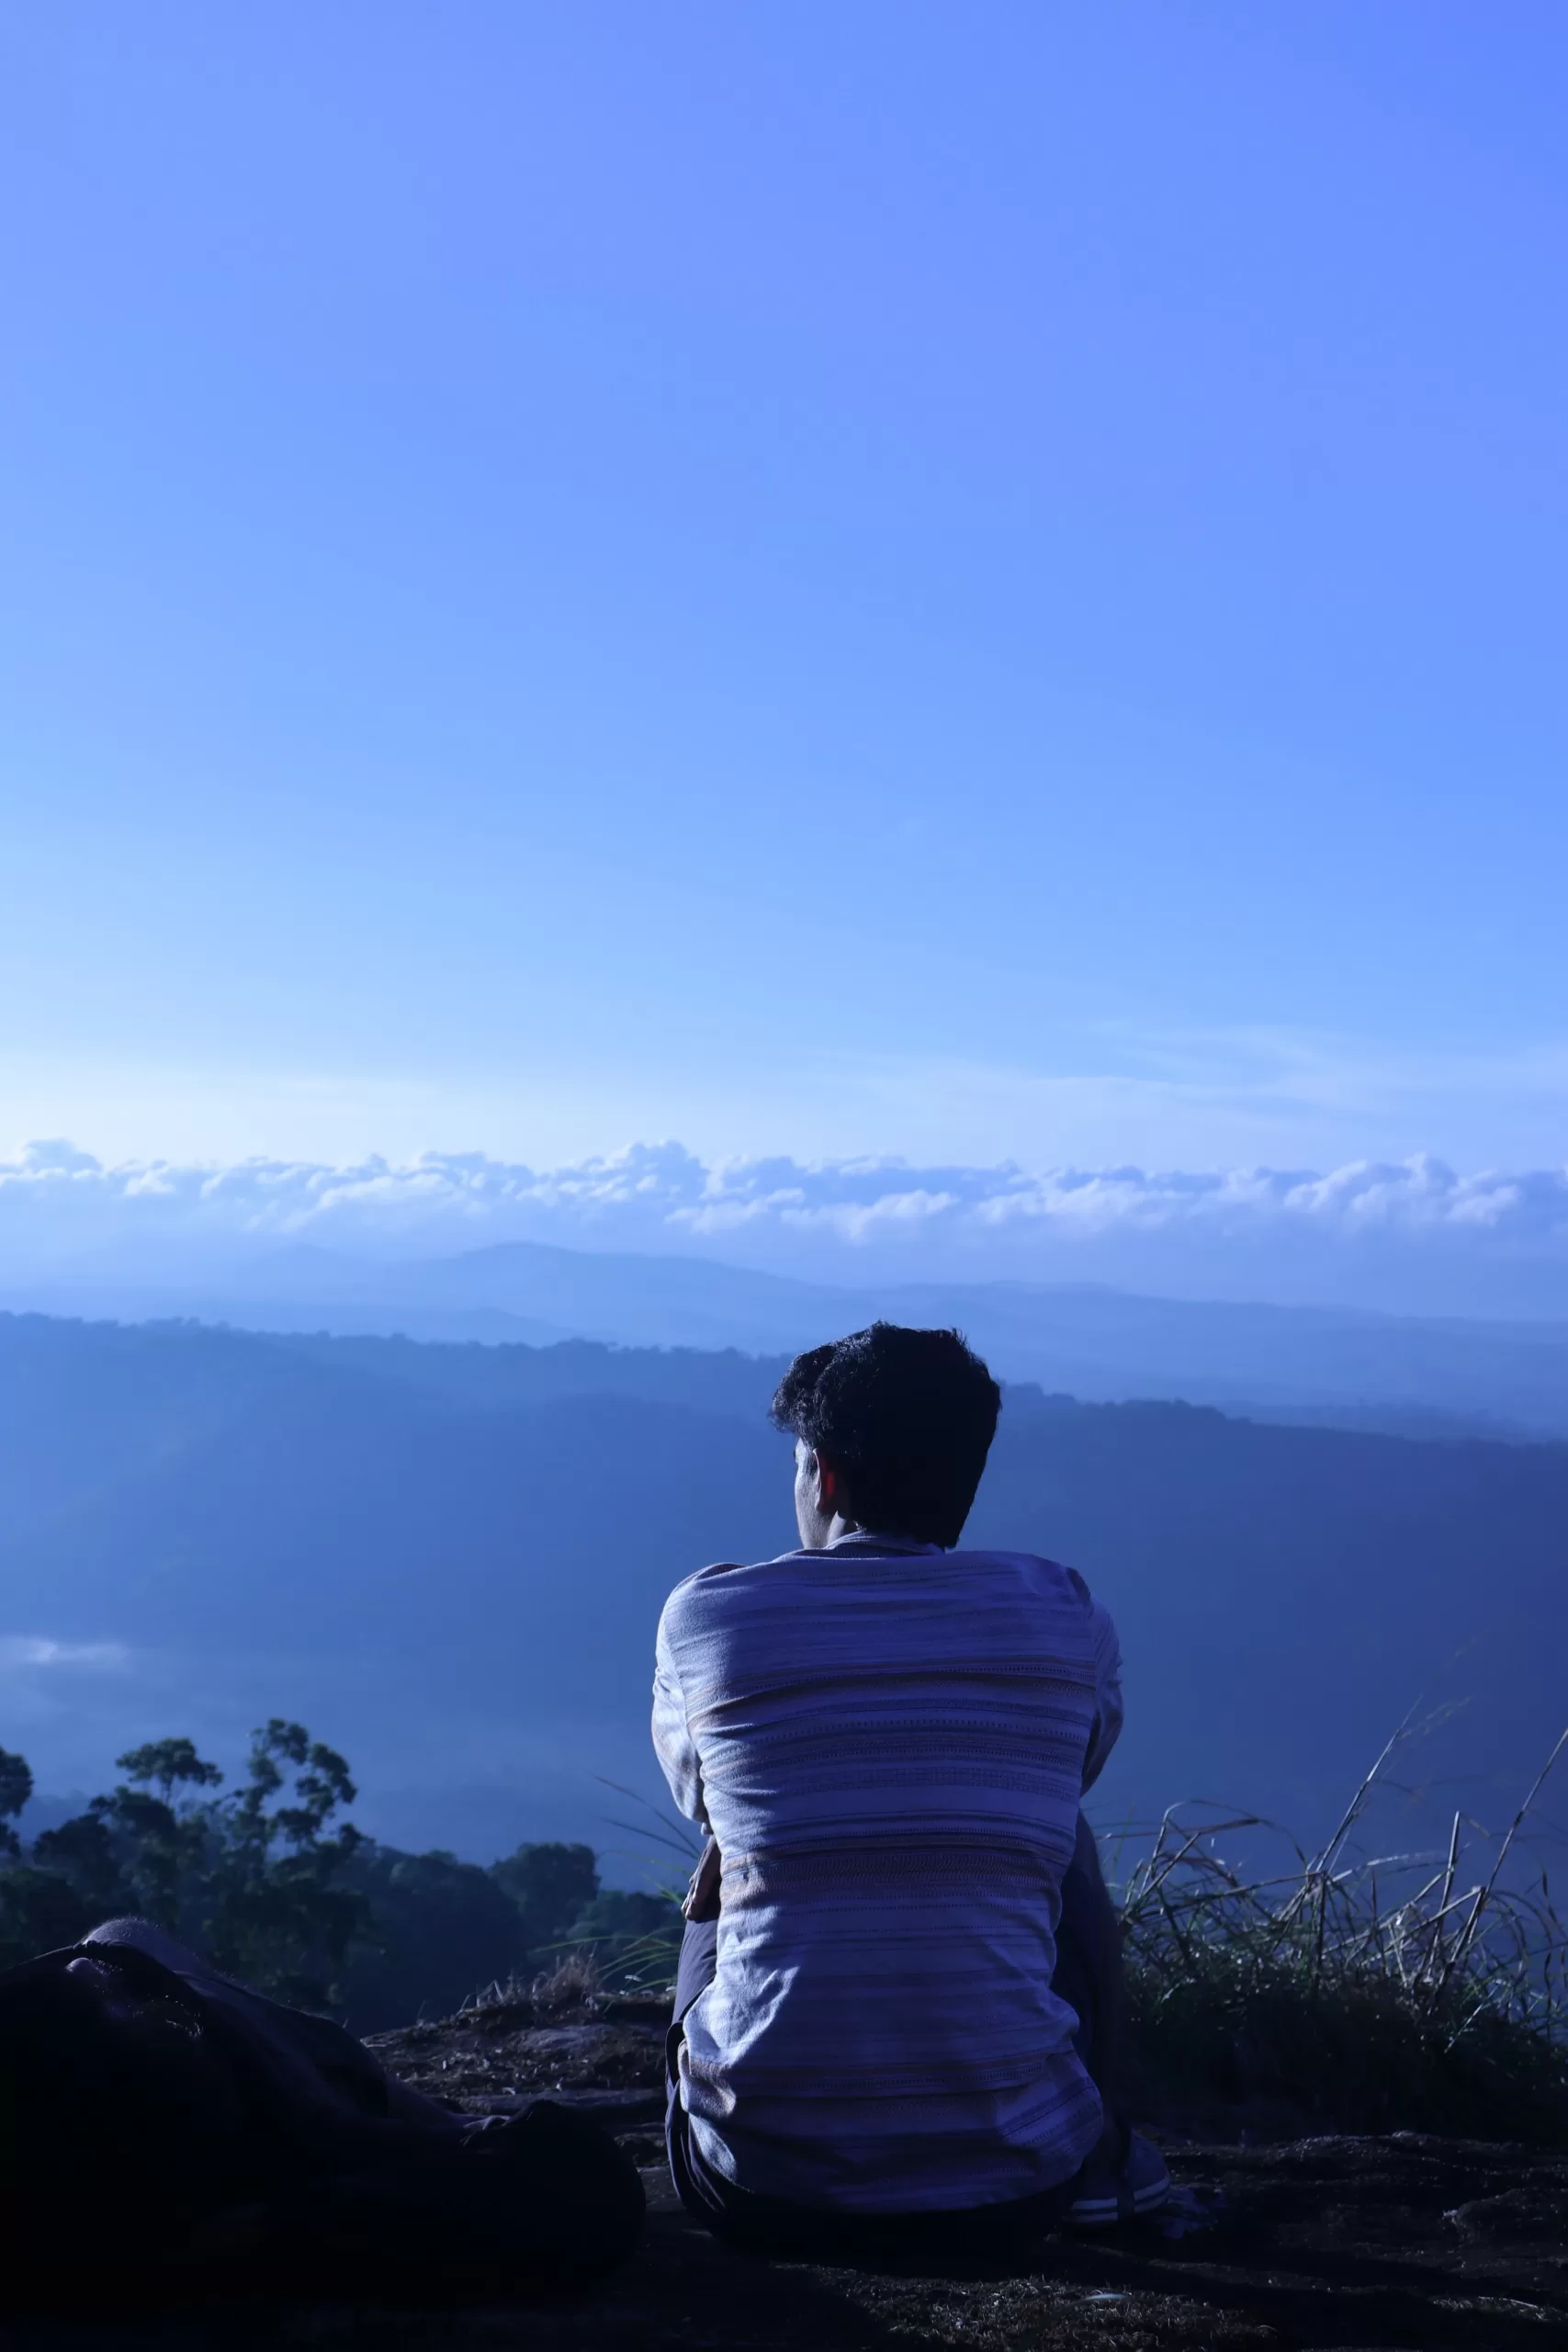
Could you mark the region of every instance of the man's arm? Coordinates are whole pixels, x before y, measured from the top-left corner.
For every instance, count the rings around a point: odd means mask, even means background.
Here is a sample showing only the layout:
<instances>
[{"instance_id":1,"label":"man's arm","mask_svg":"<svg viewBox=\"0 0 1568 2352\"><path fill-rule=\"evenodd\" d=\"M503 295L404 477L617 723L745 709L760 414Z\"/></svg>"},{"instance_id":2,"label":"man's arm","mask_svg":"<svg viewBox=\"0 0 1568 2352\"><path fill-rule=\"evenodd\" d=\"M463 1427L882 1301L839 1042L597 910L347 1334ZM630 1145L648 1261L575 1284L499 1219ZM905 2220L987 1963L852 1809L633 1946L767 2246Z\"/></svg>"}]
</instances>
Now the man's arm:
<instances>
[{"instance_id":1,"label":"man's arm","mask_svg":"<svg viewBox=\"0 0 1568 2352\"><path fill-rule=\"evenodd\" d=\"M683 1695L661 1618L656 1647L652 1730L655 1750L680 1812L707 1828L699 1758L690 1731ZM710 1830L681 1907L687 1920L705 1920L718 1916L720 1852Z\"/></svg>"},{"instance_id":2,"label":"man's arm","mask_svg":"<svg viewBox=\"0 0 1568 2352\"><path fill-rule=\"evenodd\" d=\"M705 1828L708 1827L700 1762L689 1726L686 1706L665 1624L661 1617L657 1638L651 1730L655 1752L679 1812Z\"/></svg>"},{"instance_id":3,"label":"man's arm","mask_svg":"<svg viewBox=\"0 0 1568 2352\"><path fill-rule=\"evenodd\" d=\"M1090 1598L1091 1634L1097 1694L1095 1716L1085 1758L1082 1787L1086 1792L1099 1777L1114 1747L1123 1723L1119 1641L1109 1611Z\"/></svg>"}]
</instances>

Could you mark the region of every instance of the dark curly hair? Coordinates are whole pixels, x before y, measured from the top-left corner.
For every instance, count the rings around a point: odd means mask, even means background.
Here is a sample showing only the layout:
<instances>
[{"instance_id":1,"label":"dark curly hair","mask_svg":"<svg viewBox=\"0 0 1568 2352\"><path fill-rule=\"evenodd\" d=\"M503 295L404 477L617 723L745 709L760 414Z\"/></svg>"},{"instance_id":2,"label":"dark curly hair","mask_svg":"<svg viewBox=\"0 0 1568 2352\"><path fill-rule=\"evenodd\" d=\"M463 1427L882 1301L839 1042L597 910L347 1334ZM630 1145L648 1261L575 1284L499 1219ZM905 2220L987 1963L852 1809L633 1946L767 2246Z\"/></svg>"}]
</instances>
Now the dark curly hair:
<instances>
[{"instance_id":1,"label":"dark curly hair","mask_svg":"<svg viewBox=\"0 0 1568 2352\"><path fill-rule=\"evenodd\" d=\"M1002 1394L987 1368L955 1329L908 1328L880 1321L840 1340L808 1351L795 1358L774 1395L769 1415L775 1426L811 1445L841 1477L855 1519L869 1529L949 1547L956 1544L974 1499L996 1427Z\"/></svg>"}]
</instances>

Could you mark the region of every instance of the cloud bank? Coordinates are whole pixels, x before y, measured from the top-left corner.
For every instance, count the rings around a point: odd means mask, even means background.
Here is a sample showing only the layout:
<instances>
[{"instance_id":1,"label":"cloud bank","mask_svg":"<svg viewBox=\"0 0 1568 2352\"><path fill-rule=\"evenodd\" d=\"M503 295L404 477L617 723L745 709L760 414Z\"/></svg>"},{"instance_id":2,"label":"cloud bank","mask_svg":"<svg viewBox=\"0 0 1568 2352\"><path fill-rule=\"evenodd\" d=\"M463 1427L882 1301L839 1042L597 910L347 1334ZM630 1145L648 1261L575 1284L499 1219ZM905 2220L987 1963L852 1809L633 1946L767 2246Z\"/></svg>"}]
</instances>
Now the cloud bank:
<instances>
[{"instance_id":1,"label":"cloud bank","mask_svg":"<svg viewBox=\"0 0 1568 2352\"><path fill-rule=\"evenodd\" d=\"M1183 1294L1330 1300L1422 1312L1568 1315L1568 1168L1463 1174L1428 1156L1390 1163L1358 1161L1326 1171L1252 1167L1204 1172L1110 1169L926 1166L874 1159L804 1164L784 1157L706 1164L672 1141L543 1170L476 1153L428 1154L400 1165L374 1157L348 1166L257 1159L222 1167L154 1162L107 1165L65 1142L36 1142L0 1165L0 1277L10 1284L85 1271L165 1281L236 1269L299 1247L380 1258L442 1254L520 1240L583 1249L693 1253L786 1272L852 1282L874 1269L900 1279L1094 1279Z\"/></svg>"}]
</instances>

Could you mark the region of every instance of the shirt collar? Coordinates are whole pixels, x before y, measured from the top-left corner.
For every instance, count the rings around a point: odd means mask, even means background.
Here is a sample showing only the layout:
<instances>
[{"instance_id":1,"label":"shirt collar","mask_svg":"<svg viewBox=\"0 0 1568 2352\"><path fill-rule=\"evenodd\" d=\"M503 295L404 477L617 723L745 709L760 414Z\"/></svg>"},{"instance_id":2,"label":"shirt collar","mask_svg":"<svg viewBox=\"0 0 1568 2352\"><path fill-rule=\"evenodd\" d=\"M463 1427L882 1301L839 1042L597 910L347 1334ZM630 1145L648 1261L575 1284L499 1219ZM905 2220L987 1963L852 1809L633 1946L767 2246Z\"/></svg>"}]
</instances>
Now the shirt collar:
<instances>
[{"instance_id":1,"label":"shirt collar","mask_svg":"<svg viewBox=\"0 0 1568 2352\"><path fill-rule=\"evenodd\" d=\"M823 1548L829 1552L853 1548L879 1554L931 1555L939 1553L943 1547L898 1535L882 1533L873 1530L855 1529L839 1537Z\"/></svg>"}]
</instances>

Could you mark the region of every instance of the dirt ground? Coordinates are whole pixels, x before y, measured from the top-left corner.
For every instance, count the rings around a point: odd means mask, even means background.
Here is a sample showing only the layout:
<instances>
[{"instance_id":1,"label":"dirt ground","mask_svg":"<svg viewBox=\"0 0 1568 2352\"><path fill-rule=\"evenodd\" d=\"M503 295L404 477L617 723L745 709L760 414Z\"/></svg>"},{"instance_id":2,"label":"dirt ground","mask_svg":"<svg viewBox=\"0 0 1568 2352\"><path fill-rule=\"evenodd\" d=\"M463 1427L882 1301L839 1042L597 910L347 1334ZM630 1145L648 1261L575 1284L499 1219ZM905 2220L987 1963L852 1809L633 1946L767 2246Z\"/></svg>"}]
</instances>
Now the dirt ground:
<instances>
[{"instance_id":1,"label":"dirt ground","mask_svg":"<svg viewBox=\"0 0 1568 2352\"><path fill-rule=\"evenodd\" d=\"M639 2253L591 2295L521 2308L439 2312L338 2308L218 2313L119 2327L37 2321L0 2329L0 2352L200 2352L220 2345L304 2352L770 2352L786 2346L822 2352L922 2352L942 2346L1006 2352L1225 2352L1242 2346L1466 2348L1472 2352L1568 2346L1568 2154L1412 2136L1321 2138L1249 2146L1168 2145L1179 2211L1111 2233L1043 2240L1024 2274L928 2275L914 2265L850 2269L756 2260L728 2254L680 2212L660 2162L658 2126L661 2031L657 2011L626 2003L594 2019L539 2024L518 2012L482 2015L376 2039L382 2060L459 2109L501 2109L545 2095L597 2110L638 2158L650 2211Z\"/></svg>"}]
</instances>

